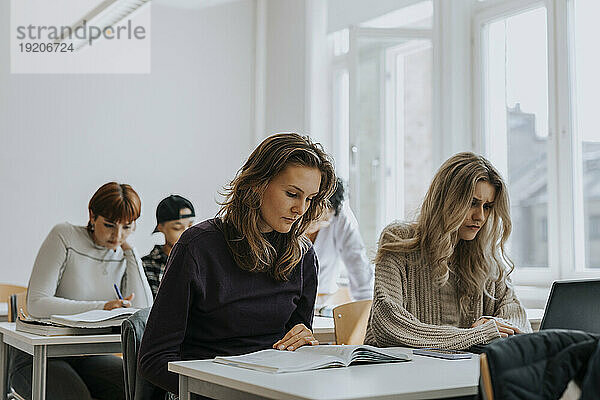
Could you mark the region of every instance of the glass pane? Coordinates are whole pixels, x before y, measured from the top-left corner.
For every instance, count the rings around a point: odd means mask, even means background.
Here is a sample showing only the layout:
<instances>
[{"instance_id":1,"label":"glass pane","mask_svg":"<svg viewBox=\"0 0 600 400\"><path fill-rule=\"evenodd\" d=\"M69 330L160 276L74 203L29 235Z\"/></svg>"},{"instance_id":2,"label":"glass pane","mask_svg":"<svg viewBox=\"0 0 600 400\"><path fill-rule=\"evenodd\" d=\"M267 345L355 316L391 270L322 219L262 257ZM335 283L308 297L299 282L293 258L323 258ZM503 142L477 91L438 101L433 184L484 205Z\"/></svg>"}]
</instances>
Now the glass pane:
<instances>
[{"instance_id":1,"label":"glass pane","mask_svg":"<svg viewBox=\"0 0 600 400\"><path fill-rule=\"evenodd\" d=\"M433 14L433 5L432 1L423 1L418 3L399 9L360 24L359 27L378 28L432 28Z\"/></svg>"},{"instance_id":2,"label":"glass pane","mask_svg":"<svg viewBox=\"0 0 600 400\"><path fill-rule=\"evenodd\" d=\"M374 251L379 230L380 209L378 202L381 198L382 181L380 168L383 148L382 122L380 110L382 106L381 99L383 95L380 48L363 48L359 56L358 81L359 85L358 102L358 137L351 138L352 154L352 174L350 183L358 194L356 215L358 219L360 230L367 249Z\"/></svg>"},{"instance_id":3,"label":"glass pane","mask_svg":"<svg viewBox=\"0 0 600 400\"><path fill-rule=\"evenodd\" d=\"M404 219L411 220L415 218L432 177L433 165L432 114L432 51L431 42L427 40L414 40L392 49L390 56L394 56L396 73L395 96L395 104L389 104L385 109L392 109L396 118L395 126L387 127L386 134L390 143L392 134L403 142L398 154L388 156L386 171L393 169L393 162L400 162L402 170L398 172L403 183L396 186L396 195L403 200L403 204L398 204L395 208L387 195L389 207L385 220ZM386 181L386 186L394 186ZM386 177L392 176L387 172Z\"/></svg>"},{"instance_id":4,"label":"glass pane","mask_svg":"<svg viewBox=\"0 0 600 400\"><path fill-rule=\"evenodd\" d=\"M600 3L596 0L577 0L574 4L574 39L576 93L574 97L576 113L576 135L581 163L583 194L583 208L586 268L600 268L600 132L598 125L597 97L600 90L600 57L597 44L600 30L597 19L600 12Z\"/></svg>"},{"instance_id":5,"label":"glass pane","mask_svg":"<svg viewBox=\"0 0 600 400\"><path fill-rule=\"evenodd\" d=\"M423 197L431 178L432 160L432 48L430 40L417 40L397 39L395 44L388 39L378 42L371 39L359 39L358 76L358 137L351 139L351 146L357 147L353 157L353 172L351 182L357 188L359 211L357 215L361 232L368 248L374 250L378 236L384 226L393 220L413 217Z\"/></svg>"},{"instance_id":6,"label":"glass pane","mask_svg":"<svg viewBox=\"0 0 600 400\"><path fill-rule=\"evenodd\" d=\"M513 229L509 246L509 253L517 267L548 267L548 237L547 232L548 200L547 189L548 119L548 70L546 9L541 7L490 23L487 28L486 93L485 99L486 115L485 120L487 145L491 160L508 179Z\"/></svg>"},{"instance_id":7,"label":"glass pane","mask_svg":"<svg viewBox=\"0 0 600 400\"><path fill-rule=\"evenodd\" d=\"M345 181L348 182L350 175L349 150L349 75L347 69L340 69L333 72L333 93L332 97L333 101L332 113L333 133L333 143L334 149L336 174Z\"/></svg>"}]
</instances>

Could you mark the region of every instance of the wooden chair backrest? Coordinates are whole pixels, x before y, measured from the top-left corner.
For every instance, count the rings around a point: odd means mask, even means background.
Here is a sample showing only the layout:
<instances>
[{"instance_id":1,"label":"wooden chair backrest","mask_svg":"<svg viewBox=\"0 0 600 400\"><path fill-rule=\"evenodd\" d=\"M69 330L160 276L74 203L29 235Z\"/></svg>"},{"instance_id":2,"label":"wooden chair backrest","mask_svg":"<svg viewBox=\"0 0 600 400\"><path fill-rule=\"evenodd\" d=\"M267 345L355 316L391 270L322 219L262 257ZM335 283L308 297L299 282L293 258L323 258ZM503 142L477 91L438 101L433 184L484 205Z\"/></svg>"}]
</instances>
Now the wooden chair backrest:
<instances>
[{"instance_id":1,"label":"wooden chair backrest","mask_svg":"<svg viewBox=\"0 0 600 400\"><path fill-rule=\"evenodd\" d=\"M363 344L372 303L372 300L361 300L334 307L333 312L336 344L354 345Z\"/></svg>"},{"instance_id":2,"label":"wooden chair backrest","mask_svg":"<svg viewBox=\"0 0 600 400\"><path fill-rule=\"evenodd\" d=\"M0 301L2 302L6 302L9 296L13 294L19 293L27 290L27 288L22 286L6 284L0 284Z\"/></svg>"},{"instance_id":3,"label":"wooden chair backrest","mask_svg":"<svg viewBox=\"0 0 600 400\"><path fill-rule=\"evenodd\" d=\"M482 395L482 400L494 400L494 397L492 384L490 371L488 362L487 357L485 353L480 355L480 387Z\"/></svg>"},{"instance_id":4,"label":"wooden chair backrest","mask_svg":"<svg viewBox=\"0 0 600 400\"><path fill-rule=\"evenodd\" d=\"M11 295L24 292L26 293L27 289L26 287L16 285L6 284L0 284L0 302L8 302L8 321L12 321L12 314L10 298Z\"/></svg>"},{"instance_id":5,"label":"wooden chair backrest","mask_svg":"<svg viewBox=\"0 0 600 400\"><path fill-rule=\"evenodd\" d=\"M14 311L14 318L13 315L13 311L9 306L8 320L14 322L19 315L19 311L22 310L26 315L27 313L27 291L19 293L12 295L16 297L16 308Z\"/></svg>"}]
</instances>

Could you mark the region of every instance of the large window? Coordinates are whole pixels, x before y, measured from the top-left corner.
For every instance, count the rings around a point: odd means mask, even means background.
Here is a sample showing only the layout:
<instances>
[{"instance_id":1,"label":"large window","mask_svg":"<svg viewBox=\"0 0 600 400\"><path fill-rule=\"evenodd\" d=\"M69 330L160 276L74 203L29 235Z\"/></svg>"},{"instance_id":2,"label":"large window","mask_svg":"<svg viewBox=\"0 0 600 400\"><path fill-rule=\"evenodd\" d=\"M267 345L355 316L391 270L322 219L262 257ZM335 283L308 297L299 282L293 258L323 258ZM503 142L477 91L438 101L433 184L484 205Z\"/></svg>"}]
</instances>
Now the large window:
<instances>
[{"instance_id":1,"label":"large window","mask_svg":"<svg viewBox=\"0 0 600 400\"><path fill-rule=\"evenodd\" d=\"M433 1L422 1L335 33L330 36L332 59L332 125L338 174L349 181L351 206L358 219L361 232L368 248L373 252L380 232L384 226L396 219L412 218L424 195L434 168L432 158L432 45Z\"/></svg>"},{"instance_id":2,"label":"large window","mask_svg":"<svg viewBox=\"0 0 600 400\"><path fill-rule=\"evenodd\" d=\"M600 54L597 50L597 39L600 35L600 0L486 0L453 2L452 7L441 1L415 1L398 10L332 34L332 125L338 173L349 181L351 205L357 215L365 241L372 251L383 227L393 219L412 219L441 158L465 149L484 153L498 167L508 183L513 227L508 251L517 268L512 278L519 284L547 285L557 278L596 277L600 275L600 131L597 127L596 94L600 92ZM451 23L472 15L472 34ZM472 72L471 84L450 78L460 78L456 71ZM472 63L464 62L465 48L472 49ZM462 121L461 106L466 120L472 108L472 120ZM449 117L458 109L457 121Z\"/></svg>"},{"instance_id":3,"label":"large window","mask_svg":"<svg viewBox=\"0 0 600 400\"><path fill-rule=\"evenodd\" d=\"M485 49L485 118L484 122L486 150L492 162L502 171L508 182L511 205L511 213L514 228L509 245L509 251L517 267L543 268L548 266L547 224L548 210L548 90L547 17L546 8L542 6L492 21L484 25L482 33L483 45Z\"/></svg>"},{"instance_id":4,"label":"large window","mask_svg":"<svg viewBox=\"0 0 600 400\"><path fill-rule=\"evenodd\" d=\"M474 64L475 126L479 147L501 170L509 184L513 230L509 252L517 267L514 279L519 283L546 284L553 279L597 276L600 269L600 132L597 128L596 94L600 91L600 57L596 51L600 28L596 20L600 10L600 2L593 0L539 1L522 0L479 2L475 7L473 33L475 41Z\"/></svg>"},{"instance_id":5,"label":"large window","mask_svg":"<svg viewBox=\"0 0 600 400\"><path fill-rule=\"evenodd\" d=\"M574 130L577 173L576 181L581 185L582 198L577 199L580 204L576 204L576 219L578 211L584 214L578 216L584 220L583 232L579 232L584 244L584 249L579 249L585 254L583 265L587 268L596 269L600 268L600 147L600 137L598 105L598 95L600 91L600 55L598 51L598 37L600 37L600 27L598 23L598 18L600 14L600 3L596 0L577 0L570 3L569 13L573 39L571 44L574 69L575 86L573 101L575 119Z\"/></svg>"}]
</instances>

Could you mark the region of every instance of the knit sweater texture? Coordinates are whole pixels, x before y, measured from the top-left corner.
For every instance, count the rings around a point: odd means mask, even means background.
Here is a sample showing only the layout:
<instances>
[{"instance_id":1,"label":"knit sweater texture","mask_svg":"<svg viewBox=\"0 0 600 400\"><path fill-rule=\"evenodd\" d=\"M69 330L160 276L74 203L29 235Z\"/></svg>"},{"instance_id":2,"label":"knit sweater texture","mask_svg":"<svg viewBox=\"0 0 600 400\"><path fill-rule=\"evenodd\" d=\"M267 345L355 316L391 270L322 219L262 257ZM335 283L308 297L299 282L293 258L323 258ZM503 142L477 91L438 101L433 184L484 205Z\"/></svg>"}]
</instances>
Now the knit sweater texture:
<instances>
[{"instance_id":1,"label":"knit sweater texture","mask_svg":"<svg viewBox=\"0 0 600 400\"><path fill-rule=\"evenodd\" d=\"M376 264L375 273L374 299L364 343L382 347L394 346L425 347L435 347L449 349L466 349L477 344L486 344L501 337L493 319L503 320L525 332L532 332L525 312L509 283L505 281L497 282L491 280L486 283L486 288L491 297L482 292L474 301L468 316L460 312L458 288L459 284L451 273L447 283L440 288L434 282L431 267L423 262L419 251L408 253L389 252ZM400 238L411 238L414 234L410 225L394 223L387 226L381 236L380 246L386 243L391 235L386 235L386 231ZM470 326L481 317L487 317L492 319L474 328Z\"/></svg>"},{"instance_id":2,"label":"knit sweater texture","mask_svg":"<svg viewBox=\"0 0 600 400\"><path fill-rule=\"evenodd\" d=\"M46 318L53 314L74 314L97 309L103 309L105 303L116 298L113 284L117 284L125 296L136 293L131 306L140 308L152 306L152 293L144 274L141 261L135 249L122 250L121 246L115 250L96 245L84 226L77 226L67 223L62 223L55 226L41 245L33 267L28 286L27 310L33 317Z\"/></svg>"}]
</instances>

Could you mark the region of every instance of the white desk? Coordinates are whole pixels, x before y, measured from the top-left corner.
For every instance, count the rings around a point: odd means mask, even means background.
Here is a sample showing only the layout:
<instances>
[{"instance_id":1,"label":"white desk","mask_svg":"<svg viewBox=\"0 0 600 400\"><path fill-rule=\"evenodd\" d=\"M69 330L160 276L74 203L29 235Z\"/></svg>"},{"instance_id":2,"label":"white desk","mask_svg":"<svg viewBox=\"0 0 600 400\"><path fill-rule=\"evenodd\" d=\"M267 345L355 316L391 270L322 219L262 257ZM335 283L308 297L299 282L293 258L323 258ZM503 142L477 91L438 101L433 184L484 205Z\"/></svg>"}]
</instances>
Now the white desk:
<instances>
[{"instance_id":1,"label":"white desk","mask_svg":"<svg viewBox=\"0 0 600 400\"><path fill-rule=\"evenodd\" d=\"M34 356L33 357L32 396L33 400L44 400L46 396L46 366L48 357L65 357L70 356L121 353L121 339L120 334L63 336L41 336L15 331L15 323L1 322L0 327L0 395L3 400L8 390L7 385L7 351L9 345Z\"/></svg>"},{"instance_id":2,"label":"white desk","mask_svg":"<svg viewBox=\"0 0 600 400\"><path fill-rule=\"evenodd\" d=\"M411 362L364 365L353 366L346 368L327 369L295 373L273 374L214 363L210 360L169 362L168 370L179 374L180 400L190 400L190 394L195 393L219 399L243 400L272 399L303 400L315 400L404 399L431 399L474 395L478 393L479 371L479 358L476 354L470 360L446 360L414 355ZM412 349L406 349L407 353L412 353Z\"/></svg>"},{"instance_id":3,"label":"white desk","mask_svg":"<svg viewBox=\"0 0 600 400\"><path fill-rule=\"evenodd\" d=\"M333 318L330 317L314 316L313 323L313 336L321 343L334 343L335 341L334 322Z\"/></svg>"},{"instance_id":4,"label":"white desk","mask_svg":"<svg viewBox=\"0 0 600 400\"><path fill-rule=\"evenodd\" d=\"M526 309L527 317L531 325L533 331L536 332L539 330L542 318L543 318L544 313L544 309Z\"/></svg>"},{"instance_id":5,"label":"white desk","mask_svg":"<svg viewBox=\"0 0 600 400\"><path fill-rule=\"evenodd\" d=\"M8 315L8 303L4 302L0 302L0 322L2 322L7 321Z\"/></svg>"}]
</instances>

